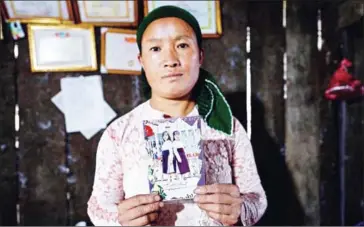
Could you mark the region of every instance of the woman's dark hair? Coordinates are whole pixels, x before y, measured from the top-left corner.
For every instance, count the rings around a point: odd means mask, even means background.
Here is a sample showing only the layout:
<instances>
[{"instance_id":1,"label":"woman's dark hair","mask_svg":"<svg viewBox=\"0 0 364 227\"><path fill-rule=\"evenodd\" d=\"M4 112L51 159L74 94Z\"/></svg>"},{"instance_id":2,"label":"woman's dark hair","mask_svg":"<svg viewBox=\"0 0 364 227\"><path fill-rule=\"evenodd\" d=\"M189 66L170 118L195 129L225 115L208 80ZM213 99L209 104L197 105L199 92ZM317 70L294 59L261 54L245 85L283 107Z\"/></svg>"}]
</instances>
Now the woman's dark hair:
<instances>
[{"instance_id":1,"label":"woman's dark hair","mask_svg":"<svg viewBox=\"0 0 364 227\"><path fill-rule=\"evenodd\" d=\"M175 140L175 135L178 134L179 136L180 132L178 131L174 131L173 134L173 140Z\"/></svg>"},{"instance_id":2,"label":"woman's dark hair","mask_svg":"<svg viewBox=\"0 0 364 227\"><path fill-rule=\"evenodd\" d=\"M167 134L168 138L167 140L171 140L169 133L166 131L165 130L162 134L162 138L164 141L164 135Z\"/></svg>"}]
</instances>

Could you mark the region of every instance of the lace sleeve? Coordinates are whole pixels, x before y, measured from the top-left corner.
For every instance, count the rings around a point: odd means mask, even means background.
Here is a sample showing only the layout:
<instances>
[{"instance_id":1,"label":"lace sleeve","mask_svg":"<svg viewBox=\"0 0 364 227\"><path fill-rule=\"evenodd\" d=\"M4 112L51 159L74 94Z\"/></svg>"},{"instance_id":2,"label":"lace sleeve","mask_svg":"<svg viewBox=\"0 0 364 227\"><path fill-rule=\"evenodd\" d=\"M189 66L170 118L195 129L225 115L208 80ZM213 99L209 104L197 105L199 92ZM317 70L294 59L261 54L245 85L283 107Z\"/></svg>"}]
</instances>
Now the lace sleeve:
<instances>
[{"instance_id":1,"label":"lace sleeve","mask_svg":"<svg viewBox=\"0 0 364 227\"><path fill-rule=\"evenodd\" d=\"M122 200L124 196L122 180L123 180L122 165L119 154L114 142L115 137L112 132L116 132L109 126L104 132L99 142L96 157L96 165L94 181L92 193L88 203L87 211L91 221L96 226L121 226L118 222L118 217L117 204Z\"/></svg>"},{"instance_id":2,"label":"lace sleeve","mask_svg":"<svg viewBox=\"0 0 364 227\"><path fill-rule=\"evenodd\" d=\"M235 143L233 157L233 167L235 183L239 188L241 193L244 200L241 210L241 221L244 226L249 226L253 225L258 222L263 215L267 207L267 202L266 195L261 183L260 178L258 174L254 156L251 144L249 139L245 130L241 124L237 119L234 119L235 123Z\"/></svg>"}]
</instances>

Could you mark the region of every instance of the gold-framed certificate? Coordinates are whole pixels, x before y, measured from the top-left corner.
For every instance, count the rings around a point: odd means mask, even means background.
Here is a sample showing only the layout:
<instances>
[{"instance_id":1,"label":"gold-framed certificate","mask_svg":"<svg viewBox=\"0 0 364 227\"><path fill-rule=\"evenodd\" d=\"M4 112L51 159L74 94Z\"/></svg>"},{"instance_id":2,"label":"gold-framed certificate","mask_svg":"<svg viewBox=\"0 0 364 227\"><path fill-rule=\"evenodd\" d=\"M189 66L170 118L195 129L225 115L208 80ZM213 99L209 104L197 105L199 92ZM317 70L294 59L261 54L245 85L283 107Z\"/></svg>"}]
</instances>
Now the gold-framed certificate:
<instances>
[{"instance_id":1,"label":"gold-framed certificate","mask_svg":"<svg viewBox=\"0 0 364 227\"><path fill-rule=\"evenodd\" d=\"M22 23L29 23L62 24L74 24L74 18L71 1L64 0L52 1L16 1L10 0L8 1L0 1L0 6L6 20L10 22L19 21Z\"/></svg>"},{"instance_id":2,"label":"gold-framed certificate","mask_svg":"<svg viewBox=\"0 0 364 227\"><path fill-rule=\"evenodd\" d=\"M97 63L95 37L93 26L79 25L56 25L52 26L48 25L38 25L28 24L28 37L31 66L31 72L66 71L97 71Z\"/></svg>"},{"instance_id":3,"label":"gold-framed certificate","mask_svg":"<svg viewBox=\"0 0 364 227\"><path fill-rule=\"evenodd\" d=\"M73 2L74 10L75 8L76 19L78 23L89 24L100 26L115 26L132 27L136 27L138 23L138 2L133 0L113 1L95 1L81 0L77 0Z\"/></svg>"},{"instance_id":4,"label":"gold-framed certificate","mask_svg":"<svg viewBox=\"0 0 364 227\"><path fill-rule=\"evenodd\" d=\"M219 38L222 34L222 24L221 17L220 0L192 1L186 1L182 0L174 1L162 1L148 0L144 0L144 15L146 15L154 9L161 6L170 5L174 5L182 8L188 11L195 16L198 21L201 28L201 31L204 38Z\"/></svg>"},{"instance_id":5,"label":"gold-framed certificate","mask_svg":"<svg viewBox=\"0 0 364 227\"><path fill-rule=\"evenodd\" d=\"M114 74L141 75L141 66L138 59L139 50L136 41L136 30L112 28L101 27L101 60L100 71L101 73Z\"/></svg>"}]
</instances>

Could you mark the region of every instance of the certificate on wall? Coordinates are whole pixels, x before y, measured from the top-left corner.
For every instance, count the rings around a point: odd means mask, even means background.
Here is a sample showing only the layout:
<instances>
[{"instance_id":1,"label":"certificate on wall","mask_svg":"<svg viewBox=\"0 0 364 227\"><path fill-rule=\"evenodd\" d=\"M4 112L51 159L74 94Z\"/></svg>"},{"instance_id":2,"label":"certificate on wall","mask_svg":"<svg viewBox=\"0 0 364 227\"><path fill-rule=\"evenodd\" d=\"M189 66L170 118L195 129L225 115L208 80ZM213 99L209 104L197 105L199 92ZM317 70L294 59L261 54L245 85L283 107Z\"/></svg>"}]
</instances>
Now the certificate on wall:
<instances>
[{"instance_id":1,"label":"certificate on wall","mask_svg":"<svg viewBox=\"0 0 364 227\"><path fill-rule=\"evenodd\" d=\"M97 64L94 28L91 26L63 25L52 26L40 25L28 25L28 38L30 54L31 68L31 72L63 71L93 71L97 70Z\"/></svg>"},{"instance_id":2,"label":"certificate on wall","mask_svg":"<svg viewBox=\"0 0 364 227\"><path fill-rule=\"evenodd\" d=\"M78 23L85 23L102 26L125 26L136 27L138 23L138 8L137 1L132 0L114 1L92 1L86 0L84 1L78 0L74 2L74 6L77 19Z\"/></svg>"},{"instance_id":3,"label":"certificate on wall","mask_svg":"<svg viewBox=\"0 0 364 227\"><path fill-rule=\"evenodd\" d=\"M195 16L199 23L201 28L202 34L204 38L216 38L222 35L221 15L220 4L219 0L212 1L212 0L201 1L197 1L193 0L189 1L180 0L176 1L162 1L148 0L144 0L144 15L146 15L154 9L161 6L170 5L174 5L182 8L188 11Z\"/></svg>"},{"instance_id":4,"label":"certificate on wall","mask_svg":"<svg viewBox=\"0 0 364 227\"><path fill-rule=\"evenodd\" d=\"M17 1L12 0L8 1L0 1L1 8L7 21L19 21L23 23L38 23L57 24L64 23L68 24L70 23L74 23L74 17L72 9L72 5L70 1L63 0L55 1Z\"/></svg>"},{"instance_id":5,"label":"certificate on wall","mask_svg":"<svg viewBox=\"0 0 364 227\"><path fill-rule=\"evenodd\" d=\"M102 73L115 74L140 75L141 71L141 66L138 59L139 50L136 41L136 31L132 30L113 28L107 28L103 27L101 30L101 59L100 72Z\"/></svg>"}]
</instances>

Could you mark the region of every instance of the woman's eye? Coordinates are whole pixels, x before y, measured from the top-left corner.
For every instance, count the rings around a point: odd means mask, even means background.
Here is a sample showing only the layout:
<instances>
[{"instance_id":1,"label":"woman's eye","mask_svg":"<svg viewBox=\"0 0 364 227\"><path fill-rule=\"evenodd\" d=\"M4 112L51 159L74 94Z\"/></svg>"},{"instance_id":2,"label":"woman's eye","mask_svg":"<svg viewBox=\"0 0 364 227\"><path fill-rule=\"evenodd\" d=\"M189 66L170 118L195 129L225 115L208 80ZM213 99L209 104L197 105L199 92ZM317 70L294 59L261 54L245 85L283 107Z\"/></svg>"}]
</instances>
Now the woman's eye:
<instances>
[{"instance_id":1,"label":"woman's eye","mask_svg":"<svg viewBox=\"0 0 364 227\"><path fill-rule=\"evenodd\" d=\"M149 49L154 52L161 50L160 49L159 47L158 47L153 47Z\"/></svg>"},{"instance_id":2,"label":"woman's eye","mask_svg":"<svg viewBox=\"0 0 364 227\"><path fill-rule=\"evenodd\" d=\"M188 44L184 43L180 44L179 43L178 47L183 48L187 48L188 46Z\"/></svg>"}]
</instances>

